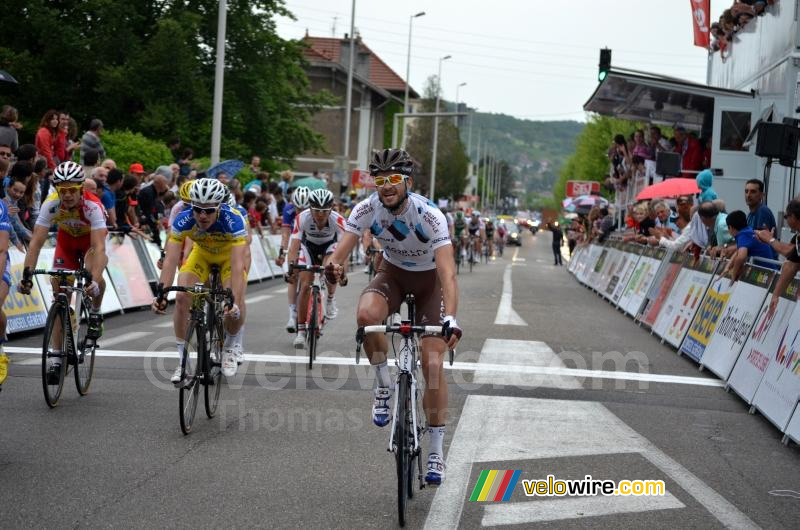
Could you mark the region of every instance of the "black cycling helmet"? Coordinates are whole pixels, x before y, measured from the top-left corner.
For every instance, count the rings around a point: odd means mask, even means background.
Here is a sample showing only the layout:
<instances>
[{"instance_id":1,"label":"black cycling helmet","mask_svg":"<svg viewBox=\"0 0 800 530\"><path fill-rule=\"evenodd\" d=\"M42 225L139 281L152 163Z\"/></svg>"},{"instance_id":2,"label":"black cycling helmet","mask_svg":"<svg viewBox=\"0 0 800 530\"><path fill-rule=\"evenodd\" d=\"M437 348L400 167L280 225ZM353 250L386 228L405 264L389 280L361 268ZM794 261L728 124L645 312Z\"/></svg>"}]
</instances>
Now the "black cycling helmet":
<instances>
[{"instance_id":1,"label":"black cycling helmet","mask_svg":"<svg viewBox=\"0 0 800 530\"><path fill-rule=\"evenodd\" d=\"M405 150L393 148L377 150L373 152L369 167L370 175L375 176L378 172L387 171L391 171L408 176L412 176L414 164L414 160L411 157Z\"/></svg>"}]
</instances>

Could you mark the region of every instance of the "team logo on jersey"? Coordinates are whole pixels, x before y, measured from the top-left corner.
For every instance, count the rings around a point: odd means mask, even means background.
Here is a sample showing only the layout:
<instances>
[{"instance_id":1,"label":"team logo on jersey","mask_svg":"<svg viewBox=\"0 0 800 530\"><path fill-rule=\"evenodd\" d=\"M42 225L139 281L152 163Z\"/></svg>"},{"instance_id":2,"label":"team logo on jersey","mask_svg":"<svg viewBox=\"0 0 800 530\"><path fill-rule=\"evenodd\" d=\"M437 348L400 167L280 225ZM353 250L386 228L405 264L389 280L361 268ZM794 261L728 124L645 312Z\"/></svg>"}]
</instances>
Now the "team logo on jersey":
<instances>
[{"instance_id":1,"label":"team logo on jersey","mask_svg":"<svg viewBox=\"0 0 800 530\"><path fill-rule=\"evenodd\" d=\"M419 241L423 243L428 243L430 239L427 235L423 229L421 224L417 224L415 227L415 233Z\"/></svg>"},{"instance_id":2,"label":"team logo on jersey","mask_svg":"<svg viewBox=\"0 0 800 530\"><path fill-rule=\"evenodd\" d=\"M405 240L409 233L409 228L403 221L399 220L395 220L388 228L389 232L394 236L397 241L401 241Z\"/></svg>"},{"instance_id":3,"label":"team logo on jersey","mask_svg":"<svg viewBox=\"0 0 800 530\"><path fill-rule=\"evenodd\" d=\"M383 231L384 227L383 227L377 222L373 222L373 223L370 228L371 233L374 235L378 235Z\"/></svg>"}]
</instances>

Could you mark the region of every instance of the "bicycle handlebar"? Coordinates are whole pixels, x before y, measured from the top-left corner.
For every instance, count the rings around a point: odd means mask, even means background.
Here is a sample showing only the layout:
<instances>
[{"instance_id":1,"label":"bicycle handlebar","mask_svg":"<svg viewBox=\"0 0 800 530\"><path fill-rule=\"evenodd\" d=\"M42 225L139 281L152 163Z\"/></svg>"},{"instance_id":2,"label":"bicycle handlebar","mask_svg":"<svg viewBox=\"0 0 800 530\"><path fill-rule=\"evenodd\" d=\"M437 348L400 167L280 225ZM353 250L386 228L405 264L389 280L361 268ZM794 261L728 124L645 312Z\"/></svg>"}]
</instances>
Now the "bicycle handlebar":
<instances>
[{"instance_id":1,"label":"bicycle handlebar","mask_svg":"<svg viewBox=\"0 0 800 530\"><path fill-rule=\"evenodd\" d=\"M226 303L225 305L227 309L232 308L234 299L231 288L221 289L214 291L207 287L200 287L199 289L193 286L192 287L176 286L172 286L167 288L162 289L161 294L159 298L163 300L169 292L183 292L200 295L223 295Z\"/></svg>"},{"instance_id":2,"label":"bicycle handlebar","mask_svg":"<svg viewBox=\"0 0 800 530\"><path fill-rule=\"evenodd\" d=\"M378 325L362 326L357 328L356 337L356 364L359 364L360 360L361 348L363 343L364 337L367 333L399 333L405 335L409 335L414 333L423 334L432 334L442 336L442 326L414 326L400 323L402 324L384 325ZM449 360L449 365L453 365L455 350L448 348Z\"/></svg>"},{"instance_id":3,"label":"bicycle handlebar","mask_svg":"<svg viewBox=\"0 0 800 530\"><path fill-rule=\"evenodd\" d=\"M47 269L34 269L32 272L33 275L48 275L62 277L75 276L79 276L83 277L86 281L92 281L92 277L90 272L85 269L76 270L58 269L49 270Z\"/></svg>"},{"instance_id":4,"label":"bicycle handlebar","mask_svg":"<svg viewBox=\"0 0 800 530\"><path fill-rule=\"evenodd\" d=\"M324 273L326 267L319 265L307 265L289 264L289 270L290 272L294 270L301 271L309 271L315 273Z\"/></svg>"}]
</instances>

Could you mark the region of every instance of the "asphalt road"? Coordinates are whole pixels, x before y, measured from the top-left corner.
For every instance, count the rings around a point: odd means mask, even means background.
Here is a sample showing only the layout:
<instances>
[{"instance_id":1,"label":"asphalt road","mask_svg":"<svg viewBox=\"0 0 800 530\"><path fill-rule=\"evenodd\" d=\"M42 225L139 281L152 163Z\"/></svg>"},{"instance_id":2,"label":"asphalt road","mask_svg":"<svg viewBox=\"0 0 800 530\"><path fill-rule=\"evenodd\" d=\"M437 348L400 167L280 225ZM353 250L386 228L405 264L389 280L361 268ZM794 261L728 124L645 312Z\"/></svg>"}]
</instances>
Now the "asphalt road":
<instances>
[{"instance_id":1,"label":"asphalt road","mask_svg":"<svg viewBox=\"0 0 800 530\"><path fill-rule=\"evenodd\" d=\"M522 249L507 248L505 256L459 276L461 298L458 320L465 332L454 367L447 372L450 385L450 415L446 440L448 472L444 486L422 490L409 504L409 527L553 526L575 528L617 528L734 527L795 528L800 514L800 497L770 494L779 490L800 491L800 449L780 444L780 433L707 375L572 279L563 267L552 266L549 234L525 235ZM389 430L374 427L369 419L373 371L353 364L355 302L367 279L358 269L338 296L340 312L321 339L318 365L310 373L285 332L285 283L271 282L251 286L245 349L250 353L238 375L227 382L219 416L208 421L199 409L194 433L184 437L179 429L177 393L166 381L176 362L160 353L172 349L171 318L141 311L108 318L102 348L111 352L98 357L90 395L80 398L69 380L58 408L48 409L42 396L38 355L14 352L9 376L0 395L0 494L2 527L164 527L389 528L397 526L394 460L386 450ZM666 495L656 497L528 497L519 482L507 502L472 502L468 500L483 470L521 470L520 479L635 479L664 480ZM32 335L13 339L6 347L39 347L40 338Z\"/></svg>"}]
</instances>

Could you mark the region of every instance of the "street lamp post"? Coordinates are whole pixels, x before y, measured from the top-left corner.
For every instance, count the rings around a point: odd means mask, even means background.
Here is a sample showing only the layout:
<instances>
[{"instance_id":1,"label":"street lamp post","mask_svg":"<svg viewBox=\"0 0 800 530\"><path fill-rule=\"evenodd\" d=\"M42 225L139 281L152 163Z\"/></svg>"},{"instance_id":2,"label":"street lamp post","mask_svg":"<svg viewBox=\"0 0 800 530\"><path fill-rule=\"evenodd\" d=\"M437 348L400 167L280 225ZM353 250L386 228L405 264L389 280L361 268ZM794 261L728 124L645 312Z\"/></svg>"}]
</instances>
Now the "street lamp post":
<instances>
[{"instance_id":1,"label":"street lamp post","mask_svg":"<svg viewBox=\"0 0 800 530\"><path fill-rule=\"evenodd\" d=\"M459 91L460 87L468 85L465 81L456 86L455 112L459 112L459 106L460 102L459 97ZM458 118L456 115L454 118L454 124L457 128L458 126Z\"/></svg>"},{"instance_id":2,"label":"street lamp post","mask_svg":"<svg viewBox=\"0 0 800 530\"><path fill-rule=\"evenodd\" d=\"M214 88L212 120L211 164L218 164L220 157L222 110L224 70L225 54L226 30L227 0L220 0L218 7L218 24L216 58Z\"/></svg>"},{"instance_id":3,"label":"street lamp post","mask_svg":"<svg viewBox=\"0 0 800 530\"><path fill-rule=\"evenodd\" d=\"M407 54L407 67L405 83L404 110L406 114L410 113L409 101L410 69L411 42L412 34L412 26L414 18L420 17L425 15L425 11L410 16L409 25L409 30ZM405 149L407 136L406 119L405 117L403 120L403 125L402 148Z\"/></svg>"},{"instance_id":4,"label":"street lamp post","mask_svg":"<svg viewBox=\"0 0 800 530\"><path fill-rule=\"evenodd\" d=\"M355 44L354 27L356 0L352 0L350 33L349 60L346 100L344 151L343 153L346 166L346 173L349 172L351 116L352 110L352 96L353 76L355 56Z\"/></svg>"},{"instance_id":5,"label":"street lamp post","mask_svg":"<svg viewBox=\"0 0 800 530\"><path fill-rule=\"evenodd\" d=\"M435 188L436 168L438 139L438 116L434 117L433 146L431 169L430 199L435 202ZM441 90L441 78L442 62L451 58L451 55L447 55L439 59L437 83L437 93L435 107L435 112L439 113Z\"/></svg>"}]
</instances>

